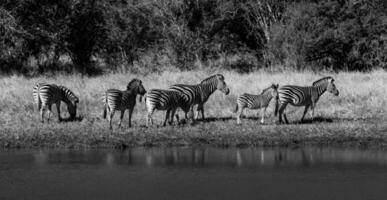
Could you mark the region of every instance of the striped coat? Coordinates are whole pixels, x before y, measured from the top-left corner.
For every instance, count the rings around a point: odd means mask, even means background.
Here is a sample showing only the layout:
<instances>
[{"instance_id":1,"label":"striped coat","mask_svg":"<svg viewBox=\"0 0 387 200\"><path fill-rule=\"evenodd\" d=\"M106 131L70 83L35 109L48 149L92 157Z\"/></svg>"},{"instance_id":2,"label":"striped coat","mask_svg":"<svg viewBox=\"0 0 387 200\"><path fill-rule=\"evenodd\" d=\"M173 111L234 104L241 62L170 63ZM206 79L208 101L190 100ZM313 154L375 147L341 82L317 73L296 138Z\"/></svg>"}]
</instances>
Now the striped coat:
<instances>
[{"instance_id":1,"label":"striped coat","mask_svg":"<svg viewBox=\"0 0 387 200\"><path fill-rule=\"evenodd\" d=\"M188 103L187 105L187 102L179 92L170 90L152 89L146 95L145 100L147 111L147 125L148 127L150 122L153 125L152 115L155 110L166 110L166 114L165 119L163 123L163 126L165 126L167 121L170 117L169 123L172 124L173 122L173 118L178 107L179 108L180 107L184 112L188 112L189 108L190 108ZM177 115L176 117L178 121L179 120Z\"/></svg>"},{"instance_id":2,"label":"striped coat","mask_svg":"<svg viewBox=\"0 0 387 200\"><path fill-rule=\"evenodd\" d=\"M56 104L57 111L58 117L58 121L62 121L60 111L60 107L61 101L67 104L68 111L70 115L71 120L75 119L76 115L77 105L79 101L78 97L70 90L64 86L60 86L53 84L41 83L37 83L33 88L33 92L34 101L37 105L39 112L40 110L41 121L43 124L44 120L44 114L47 109L48 113L48 122L51 115L51 110L52 104Z\"/></svg>"},{"instance_id":3,"label":"striped coat","mask_svg":"<svg viewBox=\"0 0 387 200\"><path fill-rule=\"evenodd\" d=\"M200 111L202 115L202 119L204 120L204 105L206 101L207 101L211 94L217 90L219 90L225 94L228 95L230 91L225 81L224 80L224 76L220 74L217 74L204 79L201 83L196 85L177 84L170 86L170 90L176 91L180 93L188 104L189 104L191 112L193 113L193 107L198 104L196 118ZM186 111L185 113L185 118L188 119Z\"/></svg>"},{"instance_id":4,"label":"striped coat","mask_svg":"<svg viewBox=\"0 0 387 200\"><path fill-rule=\"evenodd\" d=\"M236 107L234 112L237 112L237 124L241 124L240 118L244 108L254 109L258 109L262 108L261 111L261 123L264 123L264 118L265 112L269 104L273 97L275 97L276 101L278 100L278 93L277 88L278 90L278 85L272 84L271 86L263 90L261 94L257 95L249 94L245 93L241 95L237 98Z\"/></svg>"},{"instance_id":5,"label":"striped coat","mask_svg":"<svg viewBox=\"0 0 387 200\"><path fill-rule=\"evenodd\" d=\"M320 79L312 84L312 86L308 86L304 87L300 86L288 85L281 86L278 90L279 96L278 104L275 110L275 115L279 114L279 123L282 123L282 114L287 124L288 122L286 115L284 112L285 109L288 104L299 107L301 106L305 106L304 112L301 121L303 121L306 114L310 106L312 111L311 116L313 121L314 115L314 110L315 106L321 95L327 91L337 96L340 94L334 83L334 79L331 77L325 77Z\"/></svg>"},{"instance_id":6,"label":"striped coat","mask_svg":"<svg viewBox=\"0 0 387 200\"><path fill-rule=\"evenodd\" d=\"M105 92L104 99L104 103L103 118L106 118L108 111L109 113L109 128L112 129L112 120L116 111L121 111L120 119L118 127L121 127L123 117L126 110L129 110L128 118L129 118L128 126L131 127L131 121L133 110L135 106L136 102L136 98L138 94L142 96L146 93L146 91L143 85L141 80L137 79L132 79L127 86L127 90L123 91L116 89L109 89Z\"/></svg>"}]
</instances>

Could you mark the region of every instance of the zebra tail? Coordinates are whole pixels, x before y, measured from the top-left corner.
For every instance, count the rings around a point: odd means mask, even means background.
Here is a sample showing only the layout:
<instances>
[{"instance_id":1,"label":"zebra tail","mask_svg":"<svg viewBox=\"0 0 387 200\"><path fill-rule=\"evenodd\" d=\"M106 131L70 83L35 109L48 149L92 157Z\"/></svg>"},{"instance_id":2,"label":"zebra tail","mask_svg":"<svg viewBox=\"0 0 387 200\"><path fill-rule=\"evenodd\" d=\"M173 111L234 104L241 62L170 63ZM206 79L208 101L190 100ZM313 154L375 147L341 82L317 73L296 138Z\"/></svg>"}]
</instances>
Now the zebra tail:
<instances>
[{"instance_id":1,"label":"zebra tail","mask_svg":"<svg viewBox=\"0 0 387 200\"><path fill-rule=\"evenodd\" d=\"M103 110L104 108L103 113L103 118L106 119L107 111L108 104L107 100L108 102L107 93L105 93L105 98L104 96L105 99L104 106Z\"/></svg>"}]
</instances>

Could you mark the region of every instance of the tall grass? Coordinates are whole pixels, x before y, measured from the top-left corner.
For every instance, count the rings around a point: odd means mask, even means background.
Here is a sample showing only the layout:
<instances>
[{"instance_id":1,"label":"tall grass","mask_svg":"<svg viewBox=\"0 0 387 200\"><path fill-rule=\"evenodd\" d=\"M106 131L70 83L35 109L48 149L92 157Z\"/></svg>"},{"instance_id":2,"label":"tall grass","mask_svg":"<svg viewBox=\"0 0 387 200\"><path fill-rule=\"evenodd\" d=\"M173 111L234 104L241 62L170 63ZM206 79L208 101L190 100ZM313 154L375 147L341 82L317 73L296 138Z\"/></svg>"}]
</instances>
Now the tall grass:
<instances>
[{"instance_id":1,"label":"tall grass","mask_svg":"<svg viewBox=\"0 0 387 200\"><path fill-rule=\"evenodd\" d=\"M228 71L206 71L202 70L187 72L167 72L144 75L137 75L128 73L120 74L109 74L91 78L74 75L60 75L49 77L26 78L21 76L1 77L0 82L0 146L49 146L70 147L91 146L144 145L157 144L161 143L169 145L212 143L223 145L237 144L250 144L255 145L266 144L271 145L280 144L287 145L291 143L302 141L316 144L337 143L365 143L386 145L387 137L382 131L387 129L383 123L386 118L387 108L387 72L379 70L370 73L342 72L337 74L306 72L292 72L272 73L261 71L248 74L239 74ZM205 105L205 112L208 122L200 122L196 125L187 125L163 128L157 127L145 128L146 116L145 104L139 101L136 105L132 120L134 127L130 129L121 129L110 132L107 121L102 119L103 102L101 98L105 90L109 88L125 89L128 82L133 78L141 79L146 89L159 88L167 88L171 85L177 83L195 84L214 73L222 73L231 91L228 96L216 91ZM258 111L247 111L247 119L242 119L242 125L237 127L233 111L237 96L243 93L250 93L257 94L272 83L302 85L311 85L313 81L328 75L335 78L336 85L341 93L336 97L328 93L323 95L316 106L315 115L320 118L327 119L333 123L316 122L312 124L274 125L277 120L273 115L274 101L270 103L267 113L269 117L266 121L268 125L260 125L257 117ZM32 97L32 86L39 82L44 82L64 85L73 90L80 100L78 113L83 120L67 123L58 123L55 108L51 123L41 124L38 111ZM303 108L289 106L286 111L291 122L298 122L301 117ZM154 115L157 124L161 124L165 112L157 111ZM66 106L62 104L63 118L68 116ZM117 127L119 115L115 114L114 127ZM122 126L126 127L128 118L126 113ZM367 140L369 135L374 140Z\"/></svg>"},{"instance_id":2,"label":"tall grass","mask_svg":"<svg viewBox=\"0 0 387 200\"><path fill-rule=\"evenodd\" d=\"M342 72L337 74L304 72L293 72L279 73L257 72L242 75L227 71L216 71L166 72L144 76L131 74L110 74L102 76L89 78L76 75L66 76L27 78L20 76L3 77L0 81L1 92L0 97L0 125L4 126L32 124L37 123L39 114L33 101L31 92L33 85L39 82L46 82L64 85L73 90L80 99L78 113L83 116L86 121L100 120L103 105L100 98L106 89L111 88L125 89L128 82L133 78L138 78L142 80L144 85L147 90L154 88L167 88L171 85L177 83L195 84L215 73L222 73L231 91L228 96L216 91L205 105L205 114L209 117L229 117L233 115L232 110L238 95L245 93L257 94L272 83L302 85L310 85L314 81L324 76L334 76L340 95L336 97L328 93L323 95L317 104L316 111L317 116L352 119L382 117L387 113L387 73L381 70L370 73ZM145 123L145 106L143 102L138 102L134 112L134 121L139 125ZM299 120L303 109L290 107L286 110L291 119ZM273 114L273 101L267 112ZM53 109L54 113L53 119L56 120L55 109ZM254 115L255 112L248 112L248 115ZM155 118L160 119L158 112ZM61 108L66 111L65 105ZM61 114L66 115L66 112Z\"/></svg>"}]
</instances>

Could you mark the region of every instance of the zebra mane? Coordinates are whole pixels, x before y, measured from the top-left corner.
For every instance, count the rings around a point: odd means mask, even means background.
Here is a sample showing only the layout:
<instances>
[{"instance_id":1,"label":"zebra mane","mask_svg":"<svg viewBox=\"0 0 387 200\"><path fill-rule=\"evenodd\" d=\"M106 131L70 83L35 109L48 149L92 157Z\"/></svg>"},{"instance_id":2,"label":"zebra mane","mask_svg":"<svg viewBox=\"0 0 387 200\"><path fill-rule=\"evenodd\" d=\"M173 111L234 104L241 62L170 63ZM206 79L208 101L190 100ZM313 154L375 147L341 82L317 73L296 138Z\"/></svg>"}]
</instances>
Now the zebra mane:
<instances>
[{"instance_id":1,"label":"zebra mane","mask_svg":"<svg viewBox=\"0 0 387 200\"><path fill-rule=\"evenodd\" d=\"M217 75L213 75L201 81L200 84L206 83L213 80L214 78L219 77L220 77L221 80L224 80L224 76L221 74L215 74Z\"/></svg>"},{"instance_id":2,"label":"zebra mane","mask_svg":"<svg viewBox=\"0 0 387 200\"><path fill-rule=\"evenodd\" d=\"M61 85L59 86L58 86L68 99L72 102L78 103L79 101L78 97L69 89L66 87Z\"/></svg>"},{"instance_id":3,"label":"zebra mane","mask_svg":"<svg viewBox=\"0 0 387 200\"><path fill-rule=\"evenodd\" d=\"M262 90L261 94L263 94L269 90L270 89L276 87L276 85L275 84L271 84L270 86Z\"/></svg>"},{"instance_id":4,"label":"zebra mane","mask_svg":"<svg viewBox=\"0 0 387 200\"><path fill-rule=\"evenodd\" d=\"M330 76L326 77L325 77L318 80L312 83L314 84L311 85L315 86L320 84L321 83L326 81L330 79L331 80L335 80Z\"/></svg>"},{"instance_id":5,"label":"zebra mane","mask_svg":"<svg viewBox=\"0 0 387 200\"><path fill-rule=\"evenodd\" d=\"M135 89L133 88L139 84L136 83L140 82L140 80L135 78L133 79L129 82L127 86L127 90Z\"/></svg>"},{"instance_id":6,"label":"zebra mane","mask_svg":"<svg viewBox=\"0 0 387 200\"><path fill-rule=\"evenodd\" d=\"M262 90L261 94L263 94L268 91L268 90L272 88L271 86L268 87Z\"/></svg>"}]
</instances>

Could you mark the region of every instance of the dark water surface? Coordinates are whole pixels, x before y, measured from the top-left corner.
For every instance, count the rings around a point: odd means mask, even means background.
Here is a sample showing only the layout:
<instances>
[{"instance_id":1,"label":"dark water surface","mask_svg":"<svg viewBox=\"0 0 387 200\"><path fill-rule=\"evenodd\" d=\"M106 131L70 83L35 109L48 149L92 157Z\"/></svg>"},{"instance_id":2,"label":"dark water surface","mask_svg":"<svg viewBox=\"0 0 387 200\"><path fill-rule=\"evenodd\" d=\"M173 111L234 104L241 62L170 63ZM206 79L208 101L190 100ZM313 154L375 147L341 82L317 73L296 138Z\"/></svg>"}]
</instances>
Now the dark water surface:
<instances>
[{"instance_id":1,"label":"dark water surface","mask_svg":"<svg viewBox=\"0 0 387 200\"><path fill-rule=\"evenodd\" d=\"M0 152L0 199L181 199L325 199L387 199L387 152L355 149L317 148L290 149L276 148L269 149L261 148L228 149L196 147L192 148L139 148L122 151L99 150L69 151L41 150L13 150Z\"/></svg>"}]
</instances>

